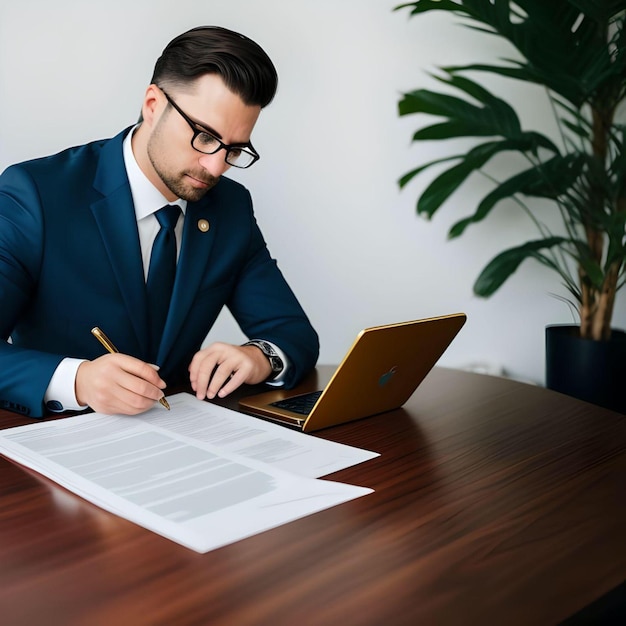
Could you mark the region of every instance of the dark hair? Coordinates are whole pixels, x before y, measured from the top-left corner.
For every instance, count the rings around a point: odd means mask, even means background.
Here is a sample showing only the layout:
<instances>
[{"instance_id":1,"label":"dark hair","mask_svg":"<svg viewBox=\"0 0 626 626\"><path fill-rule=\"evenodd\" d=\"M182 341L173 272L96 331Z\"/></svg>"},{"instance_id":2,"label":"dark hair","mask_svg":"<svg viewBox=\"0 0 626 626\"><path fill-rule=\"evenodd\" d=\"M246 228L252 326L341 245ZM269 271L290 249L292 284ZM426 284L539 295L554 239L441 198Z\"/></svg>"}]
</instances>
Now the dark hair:
<instances>
[{"instance_id":1,"label":"dark hair","mask_svg":"<svg viewBox=\"0 0 626 626\"><path fill-rule=\"evenodd\" d=\"M250 39L236 32L218 26L200 26L192 29L178 36L167 45L155 65L151 83L164 87L187 85L199 76L210 73L220 75L228 89L239 96L246 105L267 106L272 100L276 92L278 79L276 70L269 57L260 46Z\"/></svg>"}]
</instances>

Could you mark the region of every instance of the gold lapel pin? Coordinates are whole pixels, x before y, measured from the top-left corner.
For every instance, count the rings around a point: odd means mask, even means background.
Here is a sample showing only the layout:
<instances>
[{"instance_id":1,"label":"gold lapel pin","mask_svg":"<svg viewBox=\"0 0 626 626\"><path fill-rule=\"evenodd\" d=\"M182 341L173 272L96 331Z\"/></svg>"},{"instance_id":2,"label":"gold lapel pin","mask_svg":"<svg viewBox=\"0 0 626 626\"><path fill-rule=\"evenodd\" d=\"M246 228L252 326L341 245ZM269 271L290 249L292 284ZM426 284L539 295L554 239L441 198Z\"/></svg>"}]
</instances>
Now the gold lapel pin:
<instances>
[{"instance_id":1,"label":"gold lapel pin","mask_svg":"<svg viewBox=\"0 0 626 626\"><path fill-rule=\"evenodd\" d=\"M209 222L205 219L199 219L197 223L198 229L204 233L209 231L210 226Z\"/></svg>"}]
</instances>

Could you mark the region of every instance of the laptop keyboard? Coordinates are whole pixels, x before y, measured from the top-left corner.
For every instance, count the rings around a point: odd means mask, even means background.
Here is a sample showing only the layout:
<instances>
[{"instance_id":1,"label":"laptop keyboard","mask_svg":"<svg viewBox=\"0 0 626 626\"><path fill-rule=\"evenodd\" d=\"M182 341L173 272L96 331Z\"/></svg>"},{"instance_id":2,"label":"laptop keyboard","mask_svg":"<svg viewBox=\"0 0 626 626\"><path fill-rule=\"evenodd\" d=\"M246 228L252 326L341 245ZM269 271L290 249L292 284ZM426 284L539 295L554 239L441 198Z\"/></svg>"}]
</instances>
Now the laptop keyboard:
<instances>
[{"instance_id":1,"label":"laptop keyboard","mask_svg":"<svg viewBox=\"0 0 626 626\"><path fill-rule=\"evenodd\" d=\"M303 415L308 415L319 398L323 390L313 392L299 395L272 403L271 406L272 406L286 410Z\"/></svg>"}]
</instances>

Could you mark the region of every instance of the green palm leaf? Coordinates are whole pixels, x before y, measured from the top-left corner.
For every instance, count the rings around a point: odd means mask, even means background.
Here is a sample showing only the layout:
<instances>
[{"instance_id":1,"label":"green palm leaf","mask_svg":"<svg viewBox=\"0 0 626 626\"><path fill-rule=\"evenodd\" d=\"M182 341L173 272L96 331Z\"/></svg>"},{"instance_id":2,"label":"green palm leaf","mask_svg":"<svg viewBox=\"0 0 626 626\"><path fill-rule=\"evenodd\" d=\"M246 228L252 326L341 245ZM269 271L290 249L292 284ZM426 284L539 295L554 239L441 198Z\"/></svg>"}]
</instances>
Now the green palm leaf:
<instances>
[{"instance_id":1,"label":"green palm leaf","mask_svg":"<svg viewBox=\"0 0 626 626\"><path fill-rule=\"evenodd\" d=\"M481 272L474 285L473 290L475 294L481 297L489 297L516 271L521 263L528 258L537 258L539 251L561 245L568 240L561 237L550 237L544 239L528 242L520 246L509 249L499 254L490 261Z\"/></svg>"},{"instance_id":2,"label":"green palm leaf","mask_svg":"<svg viewBox=\"0 0 626 626\"><path fill-rule=\"evenodd\" d=\"M571 187L580 174L585 162L585 158L579 155L567 155L563 156L557 156L546 162L528 169L513 176L501 183L480 202L476 211L473 215L457 222L450 230L449 237L454 238L460 236L468 225L483 220L490 212L496 204L503 200L519 194L526 196L541 197L555 200Z\"/></svg>"},{"instance_id":3,"label":"green palm leaf","mask_svg":"<svg viewBox=\"0 0 626 626\"><path fill-rule=\"evenodd\" d=\"M445 171L434 179L421 194L417 206L417 212L431 217L468 177L472 173L481 169L493 156L506 151L536 151L538 145L543 145L543 136L537 133L528 133L515 140L507 140L488 142L478 145L463 155L457 157L461 162ZM554 161L543 171L533 168L511 179L487 196L479 208L476 215L462 221L463 226L457 225L450 232L451 237L458 236L470 222L482 220L497 201L516 192L523 192L529 195L554 197L556 193L545 187L551 179L551 173L558 171L555 165L561 158L556 156ZM449 159L440 159L410 172L410 178L434 164L443 162ZM565 185L561 175L559 184ZM548 146L553 145L546 140ZM455 232L460 228L460 232Z\"/></svg>"}]
</instances>

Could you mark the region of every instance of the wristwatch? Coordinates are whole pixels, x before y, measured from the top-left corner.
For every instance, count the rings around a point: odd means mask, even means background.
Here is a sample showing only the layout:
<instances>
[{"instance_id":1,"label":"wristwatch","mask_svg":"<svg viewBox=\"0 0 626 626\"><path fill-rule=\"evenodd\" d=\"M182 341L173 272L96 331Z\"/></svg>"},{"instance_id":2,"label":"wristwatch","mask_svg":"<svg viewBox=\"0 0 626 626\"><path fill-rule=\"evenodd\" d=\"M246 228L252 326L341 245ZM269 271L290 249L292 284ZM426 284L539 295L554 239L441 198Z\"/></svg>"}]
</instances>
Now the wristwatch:
<instances>
[{"instance_id":1,"label":"wristwatch","mask_svg":"<svg viewBox=\"0 0 626 626\"><path fill-rule=\"evenodd\" d=\"M269 342L261 340L251 340L243 344L245 346L253 345L260 349L268 359L270 363L272 371L271 375L269 376L267 380L273 380L284 370L284 363L274 348Z\"/></svg>"}]
</instances>

